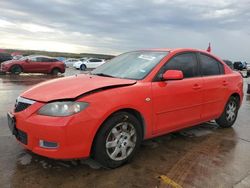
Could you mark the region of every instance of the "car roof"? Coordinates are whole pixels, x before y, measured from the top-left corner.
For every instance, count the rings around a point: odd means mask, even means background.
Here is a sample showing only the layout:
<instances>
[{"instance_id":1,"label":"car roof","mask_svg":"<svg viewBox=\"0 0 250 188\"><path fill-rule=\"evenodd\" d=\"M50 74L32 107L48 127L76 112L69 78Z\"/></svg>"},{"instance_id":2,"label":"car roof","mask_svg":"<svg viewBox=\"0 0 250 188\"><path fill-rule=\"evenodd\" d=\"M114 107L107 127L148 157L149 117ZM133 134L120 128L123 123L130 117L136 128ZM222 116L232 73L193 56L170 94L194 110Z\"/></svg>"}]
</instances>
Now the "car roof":
<instances>
[{"instance_id":1,"label":"car roof","mask_svg":"<svg viewBox=\"0 0 250 188\"><path fill-rule=\"evenodd\" d=\"M74 58L68 58L65 60L78 60L80 59Z\"/></svg>"},{"instance_id":2,"label":"car roof","mask_svg":"<svg viewBox=\"0 0 250 188\"><path fill-rule=\"evenodd\" d=\"M196 52L209 53L208 51L204 50L189 48L152 48L150 49L142 49L142 51L162 51L171 52L175 52L179 51L177 52L186 51L191 51Z\"/></svg>"},{"instance_id":3,"label":"car roof","mask_svg":"<svg viewBox=\"0 0 250 188\"><path fill-rule=\"evenodd\" d=\"M31 55L29 56L25 56L28 57L38 57L49 58L53 59L53 57L46 56L42 55Z\"/></svg>"}]
</instances>

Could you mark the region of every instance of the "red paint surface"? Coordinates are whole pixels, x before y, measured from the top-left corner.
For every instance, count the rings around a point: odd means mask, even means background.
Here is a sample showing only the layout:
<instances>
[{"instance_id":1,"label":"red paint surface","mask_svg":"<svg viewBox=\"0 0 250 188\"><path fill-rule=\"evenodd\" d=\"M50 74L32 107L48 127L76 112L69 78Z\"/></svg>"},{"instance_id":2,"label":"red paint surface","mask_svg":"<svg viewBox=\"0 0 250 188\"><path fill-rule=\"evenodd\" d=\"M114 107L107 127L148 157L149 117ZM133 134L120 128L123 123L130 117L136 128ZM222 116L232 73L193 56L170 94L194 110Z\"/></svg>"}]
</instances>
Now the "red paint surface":
<instances>
[{"instance_id":1,"label":"red paint surface","mask_svg":"<svg viewBox=\"0 0 250 188\"><path fill-rule=\"evenodd\" d=\"M153 70L147 77L139 81L86 75L70 77L51 81L40 84L23 93L21 96L27 98L39 101L34 104L22 112L15 113L17 128L28 133L28 145L24 147L36 153L47 157L64 159L88 157L90 154L93 141L98 130L106 119L113 113L119 110L126 109L132 109L140 114L144 122L144 139L150 138L188 127L217 118L222 114L225 105L230 96L235 93L239 95L241 102L243 97L242 88L243 81L239 73L234 72L218 58L213 56L224 65L225 75L191 78L182 80L160 81L154 82L153 79L161 67L172 57L178 53L189 51L195 52L198 50L188 49L177 49L170 52ZM74 98L80 95L100 88L123 85L123 87L119 87L103 90L86 95L82 95L77 101L89 102L89 106L80 113L67 117L51 117L38 115L37 110L43 106L46 102L58 99L70 98ZM54 150L48 149L43 149L39 147L39 139L55 142L59 143L59 148ZM208 53L202 50L203 53ZM152 100L145 100L149 98Z\"/></svg>"}]
</instances>

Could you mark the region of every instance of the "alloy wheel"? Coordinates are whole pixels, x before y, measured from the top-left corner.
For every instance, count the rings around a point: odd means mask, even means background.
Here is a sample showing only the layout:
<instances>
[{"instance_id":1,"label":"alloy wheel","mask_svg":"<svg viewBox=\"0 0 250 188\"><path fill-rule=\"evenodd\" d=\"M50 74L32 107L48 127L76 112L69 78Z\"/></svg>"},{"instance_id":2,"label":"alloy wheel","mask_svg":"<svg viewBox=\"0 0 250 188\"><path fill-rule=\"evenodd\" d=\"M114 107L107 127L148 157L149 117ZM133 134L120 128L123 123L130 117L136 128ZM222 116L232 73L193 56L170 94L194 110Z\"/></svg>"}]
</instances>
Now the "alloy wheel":
<instances>
[{"instance_id":1,"label":"alloy wheel","mask_svg":"<svg viewBox=\"0 0 250 188\"><path fill-rule=\"evenodd\" d=\"M226 112L226 119L230 122L234 121L236 117L237 110L237 106L235 102L236 101L230 101L230 102L227 107Z\"/></svg>"},{"instance_id":2,"label":"alloy wheel","mask_svg":"<svg viewBox=\"0 0 250 188\"><path fill-rule=\"evenodd\" d=\"M112 160L119 161L126 159L133 151L136 145L137 136L135 127L130 123L128 122L120 122L122 123L118 123L115 127L114 126L111 130L106 140L106 151L108 155Z\"/></svg>"}]
</instances>

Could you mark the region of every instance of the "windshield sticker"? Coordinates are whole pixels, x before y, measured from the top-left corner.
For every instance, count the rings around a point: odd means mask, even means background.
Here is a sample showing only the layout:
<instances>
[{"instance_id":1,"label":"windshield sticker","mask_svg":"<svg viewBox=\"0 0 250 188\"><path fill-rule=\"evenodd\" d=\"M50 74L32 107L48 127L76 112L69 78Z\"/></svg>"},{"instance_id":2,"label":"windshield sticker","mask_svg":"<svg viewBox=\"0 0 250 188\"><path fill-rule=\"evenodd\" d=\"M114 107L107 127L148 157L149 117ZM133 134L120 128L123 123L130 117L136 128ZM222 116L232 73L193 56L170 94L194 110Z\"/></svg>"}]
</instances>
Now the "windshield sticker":
<instances>
[{"instance_id":1,"label":"windshield sticker","mask_svg":"<svg viewBox=\"0 0 250 188\"><path fill-rule=\"evenodd\" d=\"M157 57L146 55L140 55L138 58L150 61L152 61Z\"/></svg>"},{"instance_id":2,"label":"windshield sticker","mask_svg":"<svg viewBox=\"0 0 250 188\"><path fill-rule=\"evenodd\" d=\"M145 73L146 71L142 69L140 69L140 72Z\"/></svg>"}]
</instances>

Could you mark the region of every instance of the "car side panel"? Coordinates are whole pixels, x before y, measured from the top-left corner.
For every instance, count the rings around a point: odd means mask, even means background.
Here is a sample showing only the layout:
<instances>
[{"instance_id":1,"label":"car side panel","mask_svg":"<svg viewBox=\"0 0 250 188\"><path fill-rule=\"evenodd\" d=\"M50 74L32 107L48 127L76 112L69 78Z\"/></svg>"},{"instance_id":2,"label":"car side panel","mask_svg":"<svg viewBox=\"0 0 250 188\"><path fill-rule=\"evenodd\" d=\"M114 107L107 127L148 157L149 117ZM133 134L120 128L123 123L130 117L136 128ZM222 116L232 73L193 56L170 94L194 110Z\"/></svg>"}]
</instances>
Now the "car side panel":
<instances>
[{"instance_id":1,"label":"car side panel","mask_svg":"<svg viewBox=\"0 0 250 188\"><path fill-rule=\"evenodd\" d=\"M92 62L86 61L88 62L84 63L87 67L88 68L96 68L102 64L104 63L102 62Z\"/></svg>"},{"instance_id":2,"label":"car side panel","mask_svg":"<svg viewBox=\"0 0 250 188\"><path fill-rule=\"evenodd\" d=\"M40 69L41 73L48 73L48 69L49 71L50 69L53 64L53 62L39 62L39 65L41 69L41 71Z\"/></svg>"},{"instance_id":3,"label":"car side panel","mask_svg":"<svg viewBox=\"0 0 250 188\"><path fill-rule=\"evenodd\" d=\"M195 77L197 78L192 78L181 80L161 82L156 82L152 83L153 97L153 102L154 124L155 122L154 129L154 134L162 133L163 132L167 133L173 130L180 129L196 123L200 121L203 100L202 95L203 82L203 78L199 77Z\"/></svg>"},{"instance_id":4,"label":"car side panel","mask_svg":"<svg viewBox=\"0 0 250 188\"><path fill-rule=\"evenodd\" d=\"M228 82L228 86L227 87L225 99L223 101L223 107L220 112L219 114L220 116L224 109L224 107L226 104L231 95L236 94L238 94L240 97L240 106L241 104L244 96L243 89L243 79L239 72L232 72L228 74L227 73L226 78Z\"/></svg>"},{"instance_id":5,"label":"car side panel","mask_svg":"<svg viewBox=\"0 0 250 188\"><path fill-rule=\"evenodd\" d=\"M65 72L65 64L62 62L58 61L56 62L41 62L43 63L43 67L41 68L43 68L41 72L44 73L51 73L51 72L54 68L58 68L62 74L63 73Z\"/></svg>"},{"instance_id":6,"label":"car side panel","mask_svg":"<svg viewBox=\"0 0 250 188\"><path fill-rule=\"evenodd\" d=\"M214 76L211 76L203 77L204 79L203 99L203 106L201 114L201 118L204 119L211 119L220 115L221 111L221 109L224 109L224 103L228 88L229 82L227 78L229 76L225 75L218 75Z\"/></svg>"},{"instance_id":7,"label":"car side panel","mask_svg":"<svg viewBox=\"0 0 250 188\"><path fill-rule=\"evenodd\" d=\"M144 123L145 132L144 133L144 138L148 138L152 137L152 130L153 126L152 117L152 102L145 99L147 98L151 98L151 83L138 83L131 86L127 86L113 89L109 89L104 91L95 93L82 98L78 101L85 101L89 103L88 111L93 114L93 115L98 121L95 128L93 128L93 132L89 135L93 138L97 131L102 124L110 115L119 110L128 108L133 109L140 113L143 119Z\"/></svg>"},{"instance_id":8,"label":"car side panel","mask_svg":"<svg viewBox=\"0 0 250 188\"><path fill-rule=\"evenodd\" d=\"M23 72L28 73L35 73L36 71L36 64L35 63L37 62L28 62L24 61L19 63L22 67L23 68Z\"/></svg>"}]
</instances>

